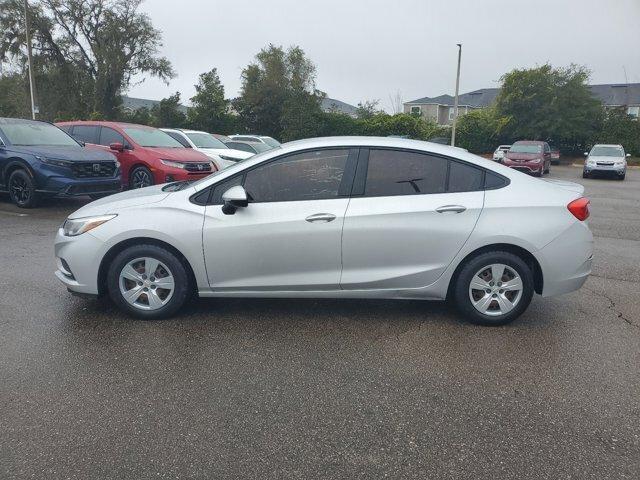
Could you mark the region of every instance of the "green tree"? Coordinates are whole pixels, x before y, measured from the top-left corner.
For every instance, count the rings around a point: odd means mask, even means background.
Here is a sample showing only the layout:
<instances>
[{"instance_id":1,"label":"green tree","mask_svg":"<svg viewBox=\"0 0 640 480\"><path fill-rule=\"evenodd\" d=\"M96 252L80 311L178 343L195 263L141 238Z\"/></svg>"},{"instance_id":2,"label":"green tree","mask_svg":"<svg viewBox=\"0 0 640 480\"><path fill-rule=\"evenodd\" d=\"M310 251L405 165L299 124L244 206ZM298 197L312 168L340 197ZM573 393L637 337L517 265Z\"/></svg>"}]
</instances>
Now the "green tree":
<instances>
[{"instance_id":1,"label":"green tree","mask_svg":"<svg viewBox=\"0 0 640 480\"><path fill-rule=\"evenodd\" d=\"M157 104L152 107L151 111L152 121L152 125L158 127L181 128L186 126L187 118L186 114L181 110L180 97L180 93L176 92L175 94L163 99Z\"/></svg>"},{"instance_id":2,"label":"green tree","mask_svg":"<svg viewBox=\"0 0 640 480\"><path fill-rule=\"evenodd\" d=\"M377 114L381 113L381 109L379 107L379 100L366 100L366 101L358 103L355 114L357 118L362 119L369 119Z\"/></svg>"},{"instance_id":3,"label":"green tree","mask_svg":"<svg viewBox=\"0 0 640 480\"><path fill-rule=\"evenodd\" d=\"M100 112L107 118L113 118L117 115L121 92L127 89L136 74L145 74L155 76L166 81L174 75L169 61L157 53L161 43L161 33L152 26L149 16L139 11L141 0L41 0L36 4L31 3L29 10L30 24L33 30L34 72L37 76L38 95L39 103L48 107L45 117L85 115L92 111ZM13 60L23 66L26 61L24 30L24 13L22 0L0 0L0 58Z\"/></svg>"},{"instance_id":4,"label":"green tree","mask_svg":"<svg viewBox=\"0 0 640 480\"><path fill-rule=\"evenodd\" d=\"M0 76L0 117L30 117L30 104L24 75L14 72L9 74Z\"/></svg>"},{"instance_id":5,"label":"green tree","mask_svg":"<svg viewBox=\"0 0 640 480\"><path fill-rule=\"evenodd\" d=\"M601 130L594 136L586 147L590 147L596 143L622 144L626 152L636 156L640 156L640 121L636 118L629 116L623 107L619 109L612 109L607 111Z\"/></svg>"},{"instance_id":6,"label":"green tree","mask_svg":"<svg viewBox=\"0 0 640 480\"><path fill-rule=\"evenodd\" d=\"M474 153L485 153L492 152L500 142L503 129L507 122L506 118L498 116L495 107L473 110L459 118L457 124L457 146L467 149Z\"/></svg>"},{"instance_id":7,"label":"green tree","mask_svg":"<svg viewBox=\"0 0 640 480\"><path fill-rule=\"evenodd\" d=\"M233 104L242 119L246 130L252 132L257 132L285 140L291 140L303 136L307 136L321 126L321 115L320 102L324 95L315 88L316 69L313 64L299 47L291 47L285 51L282 47L271 45L257 53L255 62L246 67L242 73L242 85L240 97Z\"/></svg>"},{"instance_id":8,"label":"green tree","mask_svg":"<svg viewBox=\"0 0 640 480\"><path fill-rule=\"evenodd\" d=\"M213 133L229 133L233 122L229 111L229 102L225 97L224 87L219 78L216 67L200 75L198 82L195 86L196 93L191 99L192 105L188 112L188 122L191 128L205 131Z\"/></svg>"},{"instance_id":9,"label":"green tree","mask_svg":"<svg viewBox=\"0 0 640 480\"><path fill-rule=\"evenodd\" d=\"M514 139L553 140L566 150L574 150L590 138L600 127L603 109L601 103L593 97L587 85L589 73L585 68L573 65L566 68L555 68L548 64L532 69L514 70L502 77L503 86L497 99L497 115L507 118L504 128L505 134Z\"/></svg>"}]
</instances>

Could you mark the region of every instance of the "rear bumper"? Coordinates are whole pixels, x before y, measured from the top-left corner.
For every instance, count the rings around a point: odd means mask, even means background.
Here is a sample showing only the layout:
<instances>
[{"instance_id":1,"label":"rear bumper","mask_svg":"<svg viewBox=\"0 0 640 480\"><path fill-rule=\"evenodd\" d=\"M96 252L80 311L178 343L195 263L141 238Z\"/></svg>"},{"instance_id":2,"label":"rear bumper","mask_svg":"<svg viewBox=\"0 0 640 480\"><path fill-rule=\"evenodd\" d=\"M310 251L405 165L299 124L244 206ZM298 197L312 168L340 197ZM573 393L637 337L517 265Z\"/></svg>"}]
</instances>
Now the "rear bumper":
<instances>
[{"instance_id":1,"label":"rear bumper","mask_svg":"<svg viewBox=\"0 0 640 480\"><path fill-rule=\"evenodd\" d=\"M593 255L593 236L585 222L576 221L563 233L543 248L534 254L541 267L543 275L543 287L542 296L546 297L559 295L578 290L586 281L591 272Z\"/></svg>"}]
</instances>

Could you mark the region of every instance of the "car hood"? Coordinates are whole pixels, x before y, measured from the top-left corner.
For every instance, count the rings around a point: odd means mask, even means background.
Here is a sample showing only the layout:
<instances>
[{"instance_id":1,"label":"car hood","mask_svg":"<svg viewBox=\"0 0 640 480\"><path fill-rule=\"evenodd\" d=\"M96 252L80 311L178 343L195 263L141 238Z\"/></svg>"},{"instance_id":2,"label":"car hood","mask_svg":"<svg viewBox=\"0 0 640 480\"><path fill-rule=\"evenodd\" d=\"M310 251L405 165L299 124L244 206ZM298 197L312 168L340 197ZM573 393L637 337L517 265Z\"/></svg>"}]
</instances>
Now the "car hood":
<instances>
[{"instance_id":1,"label":"car hood","mask_svg":"<svg viewBox=\"0 0 640 480\"><path fill-rule=\"evenodd\" d=\"M573 182L555 179L544 179L544 181L569 191L582 195L585 189L583 185Z\"/></svg>"},{"instance_id":2,"label":"car hood","mask_svg":"<svg viewBox=\"0 0 640 480\"><path fill-rule=\"evenodd\" d=\"M54 159L70 161L86 162L107 161L115 161L116 157L111 153L101 149L82 147L64 147L42 146L11 146L10 148L13 152L30 155L34 155Z\"/></svg>"},{"instance_id":3,"label":"car hood","mask_svg":"<svg viewBox=\"0 0 640 480\"><path fill-rule=\"evenodd\" d=\"M123 209L138 206L156 203L161 201L172 193L162 191L163 185L156 185L149 187L130 190L126 191L96 200L86 205L72 213L68 218L76 218L117 213Z\"/></svg>"},{"instance_id":4,"label":"car hood","mask_svg":"<svg viewBox=\"0 0 640 480\"><path fill-rule=\"evenodd\" d=\"M152 152L162 159L187 162L208 162L209 160L205 154L190 148L165 148L145 147L148 151Z\"/></svg>"},{"instance_id":5,"label":"car hood","mask_svg":"<svg viewBox=\"0 0 640 480\"><path fill-rule=\"evenodd\" d=\"M203 148L198 149L198 150L208 155L224 156L236 159L241 160L251 157L254 154L247 152L242 151L234 149L223 149Z\"/></svg>"},{"instance_id":6,"label":"car hood","mask_svg":"<svg viewBox=\"0 0 640 480\"><path fill-rule=\"evenodd\" d=\"M601 156L590 156L589 155L588 160L592 161L601 162L612 162L625 160L625 157L621 157Z\"/></svg>"},{"instance_id":7,"label":"car hood","mask_svg":"<svg viewBox=\"0 0 640 480\"><path fill-rule=\"evenodd\" d=\"M541 154L529 153L528 153L507 152L505 156L509 159L514 160L525 160L527 161L537 159L541 157Z\"/></svg>"}]
</instances>

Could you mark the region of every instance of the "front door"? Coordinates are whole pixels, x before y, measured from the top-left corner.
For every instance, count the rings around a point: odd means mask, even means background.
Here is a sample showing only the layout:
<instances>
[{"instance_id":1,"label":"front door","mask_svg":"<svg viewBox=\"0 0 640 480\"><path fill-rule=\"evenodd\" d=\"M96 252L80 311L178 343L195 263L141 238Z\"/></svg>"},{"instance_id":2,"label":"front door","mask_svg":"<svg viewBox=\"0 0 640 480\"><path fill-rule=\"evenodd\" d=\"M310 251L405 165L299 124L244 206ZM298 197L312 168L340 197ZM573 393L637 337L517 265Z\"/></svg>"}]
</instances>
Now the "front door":
<instances>
[{"instance_id":1,"label":"front door","mask_svg":"<svg viewBox=\"0 0 640 480\"><path fill-rule=\"evenodd\" d=\"M403 289L424 287L433 283L439 278L469 237L482 210L484 198L484 171L468 164L431 155L406 151L371 149L365 175L357 175L364 179L361 195L352 197L346 214L343 236L343 269L341 284L342 289Z\"/></svg>"},{"instance_id":2,"label":"front door","mask_svg":"<svg viewBox=\"0 0 640 480\"><path fill-rule=\"evenodd\" d=\"M341 236L351 179L347 165L354 165L355 153L345 149L324 149L289 155L257 166L216 186L206 210L203 234L205 260L210 286L215 290L242 290L249 291L280 290L330 290L339 288L341 265ZM240 184L244 186L250 202L246 208L239 208L233 215L225 215L221 208L221 196L229 187Z\"/></svg>"}]
</instances>

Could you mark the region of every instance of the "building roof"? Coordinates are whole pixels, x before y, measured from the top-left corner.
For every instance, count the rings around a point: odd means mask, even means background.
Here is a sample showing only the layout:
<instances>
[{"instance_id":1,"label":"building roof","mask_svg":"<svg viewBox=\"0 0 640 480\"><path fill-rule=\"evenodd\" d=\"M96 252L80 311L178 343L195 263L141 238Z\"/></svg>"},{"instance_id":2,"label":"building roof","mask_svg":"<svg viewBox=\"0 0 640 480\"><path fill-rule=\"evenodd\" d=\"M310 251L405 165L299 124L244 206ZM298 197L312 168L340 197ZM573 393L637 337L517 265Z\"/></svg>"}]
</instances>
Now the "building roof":
<instances>
[{"instance_id":1,"label":"building roof","mask_svg":"<svg viewBox=\"0 0 640 480\"><path fill-rule=\"evenodd\" d=\"M459 106L485 107L494 102L500 90L499 88L485 88L462 94L459 95ZM446 94L435 97L426 97L414 100L406 103L408 105L433 104L449 106L454 106L454 97Z\"/></svg>"},{"instance_id":2,"label":"building roof","mask_svg":"<svg viewBox=\"0 0 640 480\"><path fill-rule=\"evenodd\" d=\"M325 112L336 112L341 113L352 116L356 116L357 107L338 100L326 97L322 99L321 104L321 109Z\"/></svg>"},{"instance_id":3,"label":"building roof","mask_svg":"<svg viewBox=\"0 0 640 480\"><path fill-rule=\"evenodd\" d=\"M608 84L590 85L589 87L595 97L602 101L602 103L608 106L617 106L640 105L640 83L631 83L629 84Z\"/></svg>"},{"instance_id":4,"label":"building roof","mask_svg":"<svg viewBox=\"0 0 640 480\"><path fill-rule=\"evenodd\" d=\"M155 100L138 98L126 96L122 96L123 108L130 110L138 110L144 108L151 110L154 106L159 104L161 102L159 100ZM178 109L184 113L187 113L188 107L184 105L179 105Z\"/></svg>"},{"instance_id":5,"label":"building roof","mask_svg":"<svg viewBox=\"0 0 640 480\"><path fill-rule=\"evenodd\" d=\"M589 85L589 87L595 97L599 99L605 106L611 106L640 105L640 83L632 83L628 84L607 84ZM462 94L459 97L459 106L486 107L492 104L495 100L501 88L486 88ZM454 106L454 97L446 94L435 97L425 97L404 103L407 105L423 105L434 104L448 106Z\"/></svg>"}]
</instances>

